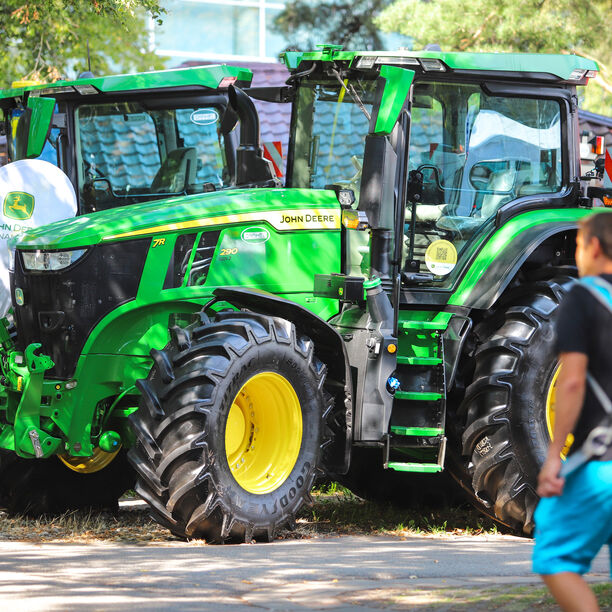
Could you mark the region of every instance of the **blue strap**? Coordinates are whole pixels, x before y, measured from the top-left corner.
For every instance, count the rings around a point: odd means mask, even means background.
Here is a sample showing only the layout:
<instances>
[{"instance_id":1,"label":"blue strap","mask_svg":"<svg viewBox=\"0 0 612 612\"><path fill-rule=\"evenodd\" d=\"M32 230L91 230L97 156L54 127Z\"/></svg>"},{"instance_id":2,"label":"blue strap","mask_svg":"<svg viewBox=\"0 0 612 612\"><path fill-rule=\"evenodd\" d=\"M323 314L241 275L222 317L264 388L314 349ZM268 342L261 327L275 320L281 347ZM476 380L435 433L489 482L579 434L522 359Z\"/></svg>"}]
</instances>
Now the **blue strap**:
<instances>
[{"instance_id":1,"label":"blue strap","mask_svg":"<svg viewBox=\"0 0 612 612\"><path fill-rule=\"evenodd\" d=\"M600 426L591 431L581 448L574 451L562 465L560 476L565 477L593 458L604 454L612 442L612 427ZM586 289L603 305L612 313L612 284L597 276L582 277L578 282ZM602 407L607 414L609 419L612 414L612 402L598 382L587 371L587 382Z\"/></svg>"},{"instance_id":2,"label":"blue strap","mask_svg":"<svg viewBox=\"0 0 612 612\"><path fill-rule=\"evenodd\" d=\"M596 276L582 277L578 282L586 289L602 304L612 313L612 284L600 277Z\"/></svg>"}]
</instances>

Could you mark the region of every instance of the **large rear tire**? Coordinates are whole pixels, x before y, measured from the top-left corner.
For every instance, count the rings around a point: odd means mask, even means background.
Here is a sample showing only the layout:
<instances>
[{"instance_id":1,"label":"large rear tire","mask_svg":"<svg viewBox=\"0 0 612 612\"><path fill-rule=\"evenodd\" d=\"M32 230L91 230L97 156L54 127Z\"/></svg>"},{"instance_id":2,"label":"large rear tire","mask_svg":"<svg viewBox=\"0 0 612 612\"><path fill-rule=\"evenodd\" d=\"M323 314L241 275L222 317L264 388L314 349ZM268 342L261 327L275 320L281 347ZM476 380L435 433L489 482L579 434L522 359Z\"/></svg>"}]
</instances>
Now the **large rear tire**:
<instances>
[{"instance_id":1,"label":"large rear tire","mask_svg":"<svg viewBox=\"0 0 612 612\"><path fill-rule=\"evenodd\" d=\"M69 468L57 457L51 457L43 460L19 458L15 453L3 452L0 456L0 506L10 513L34 517L45 515L56 515L75 510L118 511L118 498L127 490L134 486L136 476L127 461L125 450L121 450L103 469L89 473L80 473Z\"/></svg>"},{"instance_id":2,"label":"large rear tire","mask_svg":"<svg viewBox=\"0 0 612 612\"><path fill-rule=\"evenodd\" d=\"M554 351L554 321L558 306L572 281L569 276L524 285L515 290L493 315L478 326L474 332L480 343L474 354L475 369L472 383L467 387L464 399L458 410L458 416L464 423L461 438L463 462L459 467L458 479L470 484L477 501L486 513L514 530L528 534L533 530L533 514L538 501L536 490L538 472L544 460L550 439L548 424L551 410L550 399L558 364L557 356Z\"/></svg>"},{"instance_id":3,"label":"large rear tire","mask_svg":"<svg viewBox=\"0 0 612 612\"><path fill-rule=\"evenodd\" d=\"M248 312L223 312L216 315L215 321L192 330L174 328L172 342L162 351L153 351L154 365L148 379L138 383L142 396L140 407L130 418L137 442L128 456L138 475L137 492L149 503L153 517L181 538L205 538L209 542L237 541L248 542L257 537L272 539L279 528L293 525L296 514L302 505L310 500L310 491L321 459L325 428L324 422L331 405L323 388L327 370L315 356L312 340L298 334L290 321Z\"/></svg>"}]
</instances>

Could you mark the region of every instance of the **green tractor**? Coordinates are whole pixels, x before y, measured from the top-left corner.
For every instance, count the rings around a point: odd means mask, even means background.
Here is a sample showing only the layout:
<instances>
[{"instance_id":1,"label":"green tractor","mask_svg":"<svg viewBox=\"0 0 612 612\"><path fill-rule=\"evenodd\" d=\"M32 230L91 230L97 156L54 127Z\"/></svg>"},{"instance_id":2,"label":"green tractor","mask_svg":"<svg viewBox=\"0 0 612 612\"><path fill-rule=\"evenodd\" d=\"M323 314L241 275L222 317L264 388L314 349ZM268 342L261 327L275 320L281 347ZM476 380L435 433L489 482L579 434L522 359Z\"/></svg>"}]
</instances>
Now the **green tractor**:
<instances>
[{"instance_id":1,"label":"green tractor","mask_svg":"<svg viewBox=\"0 0 612 612\"><path fill-rule=\"evenodd\" d=\"M574 56L519 55L424 52L346 52L328 45L319 52L285 54L291 75L283 88L228 88L229 106L242 122L234 169L238 188L216 193L204 190L87 215L26 232L17 245L11 282L17 338L3 333L0 447L6 450L0 465L0 503L14 512L44 512L114 503L131 475L124 465L125 451L137 477L136 491L147 501L154 517L178 536L216 541L250 541L292 524L318 475L341 479L366 496L380 497L410 485L412 476L436 478L446 467L486 513L516 530L532 530L536 476L550 435L558 366L552 343L554 312L576 273L573 251L577 223L591 208L580 182L576 88L597 72L596 63ZM273 170L262 158L255 131L251 98L293 107L285 189L273 187ZM78 190L85 178L73 176Z\"/></svg>"}]
</instances>

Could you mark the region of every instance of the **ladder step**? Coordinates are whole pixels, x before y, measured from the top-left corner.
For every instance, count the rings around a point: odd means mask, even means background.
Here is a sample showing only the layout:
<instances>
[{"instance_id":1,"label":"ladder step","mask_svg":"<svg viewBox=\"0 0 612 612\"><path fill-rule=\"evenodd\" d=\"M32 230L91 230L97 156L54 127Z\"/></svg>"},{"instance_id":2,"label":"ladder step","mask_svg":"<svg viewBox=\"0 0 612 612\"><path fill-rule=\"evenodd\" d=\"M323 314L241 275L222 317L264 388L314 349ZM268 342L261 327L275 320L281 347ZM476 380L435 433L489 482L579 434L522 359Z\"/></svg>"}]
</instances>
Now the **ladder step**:
<instances>
[{"instance_id":1,"label":"ladder step","mask_svg":"<svg viewBox=\"0 0 612 612\"><path fill-rule=\"evenodd\" d=\"M405 472L432 473L441 472L443 468L439 464L416 463L408 463L390 462L387 467L396 471Z\"/></svg>"},{"instance_id":2,"label":"ladder step","mask_svg":"<svg viewBox=\"0 0 612 612\"><path fill-rule=\"evenodd\" d=\"M401 324L401 329L414 330L446 330L448 326L448 323L439 323L431 321L403 321Z\"/></svg>"},{"instance_id":3,"label":"ladder step","mask_svg":"<svg viewBox=\"0 0 612 612\"><path fill-rule=\"evenodd\" d=\"M436 401L442 399L442 394L434 392L424 392L402 391L397 391L395 394L395 398L404 400L425 401Z\"/></svg>"},{"instance_id":4,"label":"ladder step","mask_svg":"<svg viewBox=\"0 0 612 612\"><path fill-rule=\"evenodd\" d=\"M438 365L442 363L442 359L435 357L409 357L397 356L397 364L408 365L422 365L433 366Z\"/></svg>"},{"instance_id":5,"label":"ladder step","mask_svg":"<svg viewBox=\"0 0 612 612\"><path fill-rule=\"evenodd\" d=\"M398 435L407 436L411 436L434 437L443 434L444 430L440 428L422 427L413 427L395 426L390 427L391 432Z\"/></svg>"}]
</instances>

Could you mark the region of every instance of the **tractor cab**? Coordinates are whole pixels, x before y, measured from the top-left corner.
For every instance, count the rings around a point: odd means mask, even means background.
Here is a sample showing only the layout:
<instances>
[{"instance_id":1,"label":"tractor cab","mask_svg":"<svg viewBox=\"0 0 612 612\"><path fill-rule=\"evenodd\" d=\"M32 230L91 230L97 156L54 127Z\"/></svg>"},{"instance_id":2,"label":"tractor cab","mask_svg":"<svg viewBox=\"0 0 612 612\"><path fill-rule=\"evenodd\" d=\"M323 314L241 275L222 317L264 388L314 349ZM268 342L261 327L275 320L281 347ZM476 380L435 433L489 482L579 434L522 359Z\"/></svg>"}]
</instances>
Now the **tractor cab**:
<instances>
[{"instance_id":1,"label":"tractor cab","mask_svg":"<svg viewBox=\"0 0 612 612\"><path fill-rule=\"evenodd\" d=\"M11 162L24 159L42 159L60 168L69 178L77 194L79 215L147 201L227 189L236 185L237 115L229 106L227 89L232 85L243 87L250 85L252 75L249 70L226 66L207 66L129 75L83 78L73 81L59 81L47 86L17 82L18 88L0 91L0 107L3 113L3 130L7 137L8 158Z\"/></svg>"},{"instance_id":2,"label":"tractor cab","mask_svg":"<svg viewBox=\"0 0 612 612\"><path fill-rule=\"evenodd\" d=\"M579 197L577 154L577 85L585 85L597 68L593 62L574 56L474 54L433 52L346 53L330 45L318 53L285 54L285 61L294 72L290 80L296 90L286 186L303 188L349 190L354 193L353 209L365 212L373 238L347 230L346 274L368 276L373 256L377 275L412 291L402 299L414 300L414 291L424 287L430 300L431 290L447 292L458 286L466 264L481 244L504 220L527 210L565 207ZM372 146L383 137L386 145Z\"/></svg>"}]
</instances>

